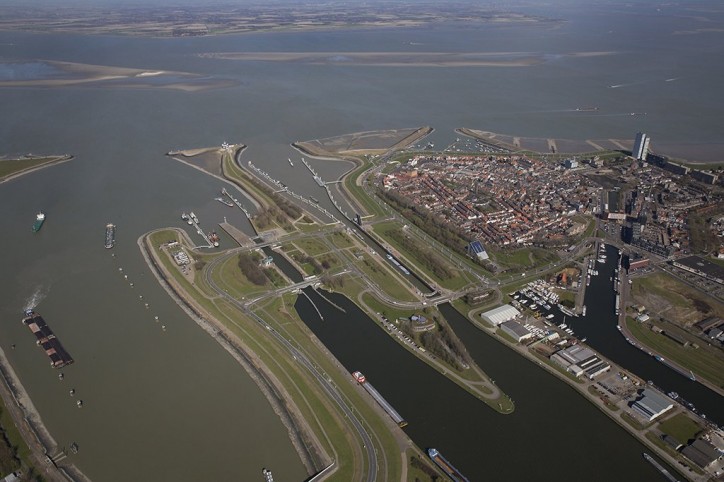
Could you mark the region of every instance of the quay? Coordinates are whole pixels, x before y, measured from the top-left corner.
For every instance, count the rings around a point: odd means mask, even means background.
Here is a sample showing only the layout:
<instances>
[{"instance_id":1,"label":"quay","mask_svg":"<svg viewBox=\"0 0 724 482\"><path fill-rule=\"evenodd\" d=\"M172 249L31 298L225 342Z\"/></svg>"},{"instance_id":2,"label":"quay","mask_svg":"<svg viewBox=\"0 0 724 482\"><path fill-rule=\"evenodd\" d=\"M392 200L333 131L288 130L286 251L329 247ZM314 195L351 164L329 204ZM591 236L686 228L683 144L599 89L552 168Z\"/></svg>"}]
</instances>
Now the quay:
<instances>
[{"instance_id":1,"label":"quay","mask_svg":"<svg viewBox=\"0 0 724 482\"><path fill-rule=\"evenodd\" d=\"M237 228L227 222L225 217L223 222L218 224L222 230L223 230L230 236L242 247L250 247L255 244L251 237Z\"/></svg>"},{"instance_id":2,"label":"quay","mask_svg":"<svg viewBox=\"0 0 724 482\"><path fill-rule=\"evenodd\" d=\"M74 362L73 359L63 347L58 339L42 317L31 309L25 312L26 317L22 321L33 333L37 339L37 344L43 348L51 361L51 366L58 368L64 367Z\"/></svg>"}]
</instances>

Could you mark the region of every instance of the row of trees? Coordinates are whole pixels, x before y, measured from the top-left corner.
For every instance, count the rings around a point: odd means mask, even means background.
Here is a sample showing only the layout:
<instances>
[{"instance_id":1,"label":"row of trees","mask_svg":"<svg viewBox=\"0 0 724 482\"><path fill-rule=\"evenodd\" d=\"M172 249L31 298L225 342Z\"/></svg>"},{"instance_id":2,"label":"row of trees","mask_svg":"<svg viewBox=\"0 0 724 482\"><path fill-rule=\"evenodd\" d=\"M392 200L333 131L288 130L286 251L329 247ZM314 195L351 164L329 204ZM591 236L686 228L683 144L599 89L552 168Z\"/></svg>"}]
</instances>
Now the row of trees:
<instances>
[{"instance_id":1,"label":"row of trees","mask_svg":"<svg viewBox=\"0 0 724 482\"><path fill-rule=\"evenodd\" d=\"M425 332L420 335L420 344L428 351L432 353L451 366L460 371L469 367L469 357L464 346L451 330L444 325L438 322L438 330Z\"/></svg>"},{"instance_id":2,"label":"row of trees","mask_svg":"<svg viewBox=\"0 0 724 482\"><path fill-rule=\"evenodd\" d=\"M268 279L263 270L259 266L257 259L249 253L240 253L238 261L238 265L241 271L248 280L254 284L262 287L268 283Z\"/></svg>"},{"instance_id":3,"label":"row of trees","mask_svg":"<svg viewBox=\"0 0 724 482\"><path fill-rule=\"evenodd\" d=\"M265 209L260 212L255 220L261 228L263 222L265 222L264 228L271 224L271 219L275 219L279 225L288 230L292 227L288 219L294 220L299 218L302 214L302 209L292 203L252 176L249 176L248 179L253 185L267 196L272 199L275 205ZM267 212L261 220L257 219L260 215Z\"/></svg>"},{"instance_id":4,"label":"row of trees","mask_svg":"<svg viewBox=\"0 0 724 482\"><path fill-rule=\"evenodd\" d=\"M423 206L415 203L395 190L378 189L378 193L382 199L389 203L393 208L399 212L407 219L438 241L455 251L459 251L468 245L468 237L466 233L458 227L441 219Z\"/></svg>"},{"instance_id":5,"label":"row of trees","mask_svg":"<svg viewBox=\"0 0 724 482\"><path fill-rule=\"evenodd\" d=\"M453 277L455 273L448 266L448 264L431 250L422 246L404 233L401 229L394 229L387 232L387 235L399 244L404 250L409 252L413 256L436 276L441 279L445 280Z\"/></svg>"}]
</instances>

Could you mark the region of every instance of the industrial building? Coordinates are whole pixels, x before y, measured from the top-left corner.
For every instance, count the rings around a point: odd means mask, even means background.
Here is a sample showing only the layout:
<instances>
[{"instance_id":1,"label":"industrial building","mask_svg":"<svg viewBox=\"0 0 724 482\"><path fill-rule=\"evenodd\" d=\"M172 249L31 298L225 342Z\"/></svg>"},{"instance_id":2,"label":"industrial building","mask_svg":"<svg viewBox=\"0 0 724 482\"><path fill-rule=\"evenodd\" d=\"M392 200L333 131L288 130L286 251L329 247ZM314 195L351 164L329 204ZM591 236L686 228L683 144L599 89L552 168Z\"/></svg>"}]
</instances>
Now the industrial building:
<instances>
[{"instance_id":1,"label":"industrial building","mask_svg":"<svg viewBox=\"0 0 724 482\"><path fill-rule=\"evenodd\" d=\"M713 263L698 256L691 256L678 259L672 262L673 266L690 272L720 284L724 284L724 269Z\"/></svg>"},{"instance_id":2,"label":"industrial building","mask_svg":"<svg viewBox=\"0 0 724 482\"><path fill-rule=\"evenodd\" d=\"M655 391L647 388L642 391L640 399L633 403L632 409L648 421L652 421L673 407L673 403L670 399L666 398Z\"/></svg>"},{"instance_id":3,"label":"industrial building","mask_svg":"<svg viewBox=\"0 0 724 482\"><path fill-rule=\"evenodd\" d=\"M513 320L521 314L516 308L508 304L506 304L481 314L481 318L494 326L498 326L507 321Z\"/></svg>"},{"instance_id":4,"label":"industrial building","mask_svg":"<svg viewBox=\"0 0 724 482\"><path fill-rule=\"evenodd\" d=\"M575 345L559 351L551 355L550 359L564 368L576 376L579 377L585 374L590 380L610 369L610 365L606 362L600 359L594 351L587 347L579 345Z\"/></svg>"},{"instance_id":5,"label":"industrial building","mask_svg":"<svg viewBox=\"0 0 724 482\"><path fill-rule=\"evenodd\" d=\"M517 341L520 342L526 339L532 338L533 334L526 328L522 325L516 321L510 320L512 321L507 321L499 325L500 329L507 334Z\"/></svg>"},{"instance_id":6,"label":"industrial building","mask_svg":"<svg viewBox=\"0 0 724 482\"><path fill-rule=\"evenodd\" d=\"M681 453L701 467L705 468L722 457L722 452L709 443L702 439L697 439L689 445L683 448Z\"/></svg>"}]
</instances>

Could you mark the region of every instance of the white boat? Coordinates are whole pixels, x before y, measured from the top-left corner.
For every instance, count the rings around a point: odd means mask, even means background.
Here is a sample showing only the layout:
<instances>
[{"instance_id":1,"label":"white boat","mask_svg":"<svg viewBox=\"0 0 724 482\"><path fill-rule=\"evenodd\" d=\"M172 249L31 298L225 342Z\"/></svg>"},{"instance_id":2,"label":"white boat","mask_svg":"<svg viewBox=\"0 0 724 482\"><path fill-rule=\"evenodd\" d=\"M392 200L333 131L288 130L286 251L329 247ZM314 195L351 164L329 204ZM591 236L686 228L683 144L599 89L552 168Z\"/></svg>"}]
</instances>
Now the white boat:
<instances>
[{"instance_id":1,"label":"white boat","mask_svg":"<svg viewBox=\"0 0 724 482\"><path fill-rule=\"evenodd\" d=\"M190 215L189 215L192 222L193 223L188 223L191 224L195 223L198 224L199 222L199 221L197 217L194 213L195 212L191 212Z\"/></svg>"},{"instance_id":2,"label":"white boat","mask_svg":"<svg viewBox=\"0 0 724 482\"><path fill-rule=\"evenodd\" d=\"M291 159L289 158L288 157L288 161L290 165L291 166L293 167L294 165Z\"/></svg>"}]
</instances>

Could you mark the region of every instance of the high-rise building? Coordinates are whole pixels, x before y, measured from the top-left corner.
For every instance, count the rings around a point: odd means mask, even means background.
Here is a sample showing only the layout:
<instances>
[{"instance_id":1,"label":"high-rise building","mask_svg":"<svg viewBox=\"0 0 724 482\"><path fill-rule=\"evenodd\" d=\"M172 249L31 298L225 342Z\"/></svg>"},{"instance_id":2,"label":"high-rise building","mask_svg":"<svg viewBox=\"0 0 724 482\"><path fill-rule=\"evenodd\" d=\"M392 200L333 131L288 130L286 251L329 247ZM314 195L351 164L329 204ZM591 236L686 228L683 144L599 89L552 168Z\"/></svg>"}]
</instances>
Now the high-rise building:
<instances>
[{"instance_id":1,"label":"high-rise building","mask_svg":"<svg viewBox=\"0 0 724 482\"><path fill-rule=\"evenodd\" d=\"M650 139L645 133L639 132L637 133L632 153L633 157L639 160L646 160L648 153Z\"/></svg>"}]
</instances>

